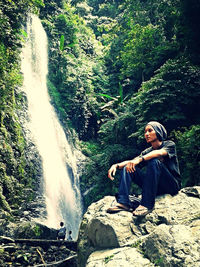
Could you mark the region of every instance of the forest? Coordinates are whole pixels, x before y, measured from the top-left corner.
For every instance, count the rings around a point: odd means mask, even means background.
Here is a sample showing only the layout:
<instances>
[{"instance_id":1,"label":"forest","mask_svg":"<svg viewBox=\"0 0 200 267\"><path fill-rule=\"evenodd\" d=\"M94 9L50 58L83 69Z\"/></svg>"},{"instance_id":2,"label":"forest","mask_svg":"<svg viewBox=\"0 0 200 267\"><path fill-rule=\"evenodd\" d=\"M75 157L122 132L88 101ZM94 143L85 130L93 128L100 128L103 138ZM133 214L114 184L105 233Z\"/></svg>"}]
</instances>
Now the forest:
<instances>
[{"instance_id":1,"label":"forest","mask_svg":"<svg viewBox=\"0 0 200 267\"><path fill-rule=\"evenodd\" d=\"M22 84L23 79L20 69L20 52L26 37L26 32L22 26L26 24L27 14L32 13L38 14L47 33L49 44L49 61L48 88L51 100L64 127L70 131L75 146L82 151L85 157L80 178L80 185L85 207L107 195L114 195L117 191L117 181L113 183L107 177L107 171L112 164L124 160L133 158L146 147L144 140L144 128L147 122L153 120L161 122L167 129L169 138L175 141L177 147L183 187L196 185L200 185L200 104L200 25L199 20L200 4L199 0L76 0L0 0L0 139L0 206L9 212L13 206L19 205L23 198L33 198L31 194L21 197L26 187L34 188L36 184L35 179L37 171L26 154L27 149L22 130L17 114L22 107L26 97L18 90Z\"/></svg>"}]
</instances>

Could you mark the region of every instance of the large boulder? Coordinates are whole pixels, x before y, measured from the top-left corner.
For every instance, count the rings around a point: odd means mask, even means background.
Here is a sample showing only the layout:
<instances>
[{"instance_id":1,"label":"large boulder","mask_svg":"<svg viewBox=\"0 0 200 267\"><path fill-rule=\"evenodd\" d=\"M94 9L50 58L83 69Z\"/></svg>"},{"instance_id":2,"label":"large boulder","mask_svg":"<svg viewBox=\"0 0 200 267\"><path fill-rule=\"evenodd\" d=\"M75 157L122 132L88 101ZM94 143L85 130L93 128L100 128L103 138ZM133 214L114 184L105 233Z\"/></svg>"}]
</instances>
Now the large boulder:
<instances>
[{"instance_id":1,"label":"large boulder","mask_svg":"<svg viewBox=\"0 0 200 267\"><path fill-rule=\"evenodd\" d=\"M124 211L114 214L110 214L106 213L107 208L115 203L115 197L108 196L93 204L89 207L83 218L80 228L78 240L78 264L80 267L115 266L185 266L200 266L200 186L183 188L176 196L166 195L157 197L154 210L149 214L144 217L133 217L132 213Z\"/></svg>"}]
</instances>

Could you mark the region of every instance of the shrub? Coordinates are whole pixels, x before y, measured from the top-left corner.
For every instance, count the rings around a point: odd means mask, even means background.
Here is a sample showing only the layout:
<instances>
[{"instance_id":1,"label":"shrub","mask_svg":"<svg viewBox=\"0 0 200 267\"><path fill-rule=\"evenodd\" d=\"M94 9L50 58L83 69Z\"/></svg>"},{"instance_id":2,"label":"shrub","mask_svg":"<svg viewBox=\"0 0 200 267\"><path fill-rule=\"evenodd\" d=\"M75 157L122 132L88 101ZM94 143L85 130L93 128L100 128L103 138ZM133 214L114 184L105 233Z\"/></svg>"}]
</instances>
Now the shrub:
<instances>
[{"instance_id":1,"label":"shrub","mask_svg":"<svg viewBox=\"0 0 200 267\"><path fill-rule=\"evenodd\" d=\"M200 185L200 131L200 125L195 125L188 129L186 128L178 131L174 131L173 133L176 139L178 155L179 158L180 168L182 176L182 183L183 187L188 186Z\"/></svg>"}]
</instances>

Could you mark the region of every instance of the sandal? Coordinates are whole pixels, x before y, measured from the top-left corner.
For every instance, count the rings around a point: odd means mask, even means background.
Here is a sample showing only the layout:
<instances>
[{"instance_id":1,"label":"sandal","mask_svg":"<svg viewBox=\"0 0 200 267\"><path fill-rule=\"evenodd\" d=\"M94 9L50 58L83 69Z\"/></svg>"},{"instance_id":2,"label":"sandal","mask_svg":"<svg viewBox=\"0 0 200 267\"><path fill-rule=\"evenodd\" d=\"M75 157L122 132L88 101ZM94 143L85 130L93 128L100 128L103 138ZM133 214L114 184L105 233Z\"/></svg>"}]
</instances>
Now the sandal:
<instances>
[{"instance_id":1,"label":"sandal","mask_svg":"<svg viewBox=\"0 0 200 267\"><path fill-rule=\"evenodd\" d=\"M139 207L134 210L136 211L133 211L133 216L144 216L150 213L150 211L151 213L153 209L148 209L148 208L143 206L139 206Z\"/></svg>"},{"instance_id":2,"label":"sandal","mask_svg":"<svg viewBox=\"0 0 200 267\"><path fill-rule=\"evenodd\" d=\"M122 204L118 203L116 206L108 208L106 212L111 214L116 213L122 211L130 211L130 209Z\"/></svg>"}]
</instances>

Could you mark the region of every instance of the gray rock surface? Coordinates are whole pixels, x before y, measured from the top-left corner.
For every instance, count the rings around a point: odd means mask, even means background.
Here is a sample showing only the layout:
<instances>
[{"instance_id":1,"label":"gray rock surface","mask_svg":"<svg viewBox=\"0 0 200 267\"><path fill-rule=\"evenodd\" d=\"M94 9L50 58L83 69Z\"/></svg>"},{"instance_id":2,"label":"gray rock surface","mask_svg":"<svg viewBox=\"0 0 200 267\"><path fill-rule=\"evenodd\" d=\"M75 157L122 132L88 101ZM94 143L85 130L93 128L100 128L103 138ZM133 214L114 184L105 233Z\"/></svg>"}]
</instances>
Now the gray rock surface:
<instances>
[{"instance_id":1,"label":"gray rock surface","mask_svg":"<svg viewBox=\"0 0 200 267\"><path fill-rule=\"evenodd\" d=\"M120 267L130 267L134 266L141 267L147 267L154 266L148 259L143 257L142 253L138 252L139 251L135 248L128 247L124 247L122 248L118 248L107 250L96 251L91 254L88 259L87 263L87 267L94 267L92 266L99 267L105 267L103 266L110 267L115 267L113 266Z\"/></svg>"},{"instance_id":2,"label":"gray rock surface","mask_svg":"<svg viewBox=\"0 0 200 267\"><path fill-rule=\"evenodd\" d=\"M157 197L154 211L144 217L133 217L132 213L124 211L114 214L110 214L106 213L107 208L115 204L115 198L110 196L105 197L99 201L90 206L84 216L80 228L78 242L78 265L81 267L85 266L89 267L112 266L190 266L200 266L200 186L183 188L176 196L166 195Z\"/></svg>"}]
</instances>

